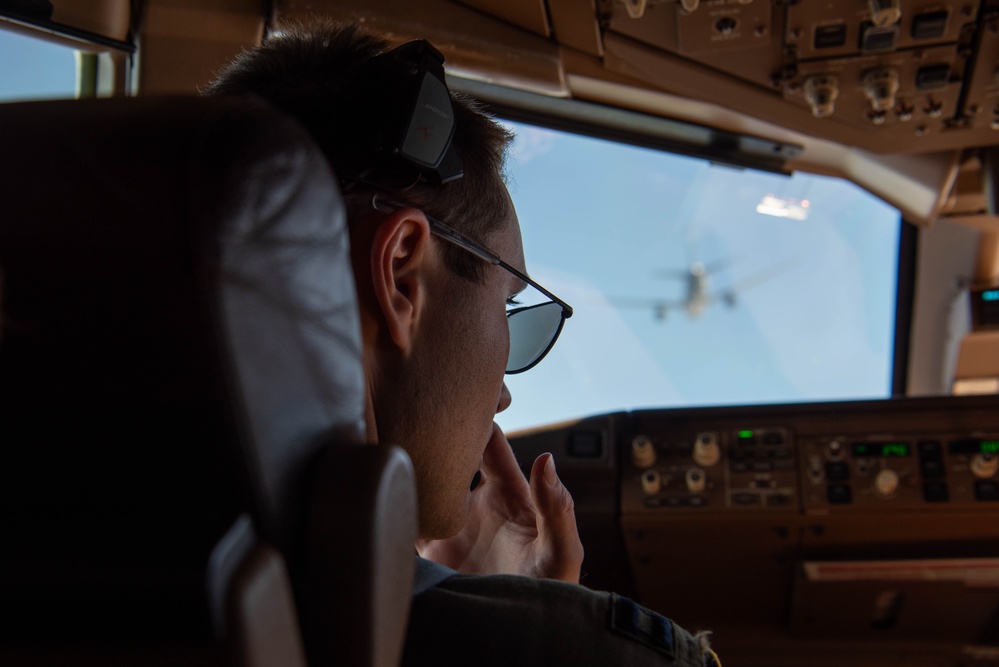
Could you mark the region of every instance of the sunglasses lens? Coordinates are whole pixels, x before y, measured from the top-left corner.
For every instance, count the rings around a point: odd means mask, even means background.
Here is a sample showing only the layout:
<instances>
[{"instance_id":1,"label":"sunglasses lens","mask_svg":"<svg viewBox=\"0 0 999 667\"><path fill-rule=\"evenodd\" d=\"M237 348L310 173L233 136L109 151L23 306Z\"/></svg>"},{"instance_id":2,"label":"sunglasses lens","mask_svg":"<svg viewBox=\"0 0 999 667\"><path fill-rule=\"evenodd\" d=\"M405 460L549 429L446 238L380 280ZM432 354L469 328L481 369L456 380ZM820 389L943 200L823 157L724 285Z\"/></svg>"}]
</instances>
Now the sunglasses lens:
<instances>
[{"instance_id":1,"label":"sunglasses lens","mask_svg":"<svg viewBox=\"0 0 999 667\"><path fill-rule=\"evenodd\" d=\"M510 350L506 372L511 373L521 372L528 369L540 360L550 348L559 332L563 321L562 307L553 301L512 311L508 315L508 323L510 334Z\"/></svg>"}]
</instances>

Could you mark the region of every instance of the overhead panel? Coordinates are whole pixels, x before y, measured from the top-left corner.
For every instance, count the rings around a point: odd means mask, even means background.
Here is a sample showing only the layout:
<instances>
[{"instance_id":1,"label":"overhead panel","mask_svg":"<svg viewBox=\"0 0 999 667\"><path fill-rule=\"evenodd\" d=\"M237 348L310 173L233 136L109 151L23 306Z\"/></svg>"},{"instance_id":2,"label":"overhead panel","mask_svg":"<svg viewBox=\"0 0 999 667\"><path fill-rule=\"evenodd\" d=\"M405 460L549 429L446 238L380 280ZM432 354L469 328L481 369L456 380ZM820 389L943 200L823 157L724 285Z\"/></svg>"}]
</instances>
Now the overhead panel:
<instances>
[{"instance_id":1,"label":"overhead panel","mask_svg":"<svg viewBox=\"0 0 999 667\"><path fill-rule=\"evenodd\" d=\"M595 0L548 0L548 6L554 35L560 45L580 51L593 56L603 56L603 51L600 28L596 11Z\"/></svg>"},{"instance_id":2,"label":"overhead panel","mask_svg":"<svg viewBox=\"0 0 999 667\"><path fill-rule=\"evenodd\" d=\"M979 33L980 41L977 46L978 59L974 61L973 68L968 73L968 78L965 88L968 101L964 120L969 128L980 130L987 128L999 132L999 76L997 76L997 67L999 59L999 8L993 8L981 18L983 28ZM984 56L989 53L991 57Z\"/></svg>"},{"instance_id":3,"label":"overhead panel","mask_svg":"<svg viewBox=\"0 0 999 667\"><path fill-rule=\"evenodd\" d=\"M551 33L551 29L543 0L459 0L464 4L528 30L542 36L548 37Z\"/></svg>"},{"instance_id":4,"label":"overhead panel","mask_svg":"<svg viewBox=\"0 0 999 667\"><path fill-rule=\"evenodd\" d=\"M636 77L665 90L724 105L800 132L877 152L929 152L999 143L999 86L995 74L999 58L999 4L996 0L945 2L921 0L830 0L823 2L769 2L762 0L601 0L607 70ZM712 87L693 85L681 91L671 84L663 72L684 67L728 75L729 79L715 77ZM779 106L743 102L761 94L783 101ZM639 67L630 57L640 45L651 48Z\"/></svg>"},{"instance_id":5,"label":"overhead panel","mask_svg":"<svg viewBox=\"0 0 999 667\"><path fill-rule=\"evenodd\" d=\"M430 40L445 56L447 73L496 84L563 98L567 93L557 45L547 38L465 4L442 0L285 0L277 8L277 21L308 21L320 16L359 23L374 32L396 42L419 38Z\"/></svg>"},{"instance_id":6,"label":"overhead panel","mask_svg":"<svg viewBox=\"0 0 999 667\"><path fill-rule=\"evenodd\" d=\"M771 5L766 2L744 2L733 1L705 6L703 11L686 11L681 4L673 5L678 33L678 47L680 52L687 55L693 55L745 50L757 48L766 44L771 30Z\"/></svg>"}]
</instances>

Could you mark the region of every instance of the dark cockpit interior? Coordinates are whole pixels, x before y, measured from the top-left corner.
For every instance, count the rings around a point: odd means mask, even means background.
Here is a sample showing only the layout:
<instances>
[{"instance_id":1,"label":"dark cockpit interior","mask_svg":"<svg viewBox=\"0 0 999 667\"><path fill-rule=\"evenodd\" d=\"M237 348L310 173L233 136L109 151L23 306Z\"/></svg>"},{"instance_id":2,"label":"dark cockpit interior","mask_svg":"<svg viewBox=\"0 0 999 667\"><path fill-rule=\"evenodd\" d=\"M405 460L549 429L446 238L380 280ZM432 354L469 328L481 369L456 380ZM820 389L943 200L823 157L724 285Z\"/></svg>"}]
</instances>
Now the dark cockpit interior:
<instances>
[{"instance_id":1,"label":"dark cockpit interior","mask_svg":"<svg viewBox=\"0 0 999 667\"><path fill-rule=\"evenodd\" d=\"M987 667L999 665L999 6L997 0L275 0L0 0L0 38L32 40L74 54L69 93L8 93L0 77L0 159L2 163L0 409L3 538L0 595L17 620L0 633L1 664L213 664L239 655L240 664L398 664L406 616L391 613L412 574L394 565L413 544L413 481L400 450L345 464L360 449L357 362L339 363L360 344L336 328L353 297L349 277L309 273L321 264L298 246L344 253L345 238L318 238L289 208L328 207L331 178L308 139L259 110L190 101L234 55L290 23L320 16L357 22L396 43L426 38L444 55L448 87L477 97L539 155L568 136L596 142L535 173L526 152L510 168L531 275L565 296L576 310L550 359L515 381L507 431L522 467L550 451L573 498L585 554L582 585L624 594L692 629L706 629L726 667ZM324 529L329 496L364 509L350 525ZM254 201L248 163L286 180ZM337 286L331 302L309 302L309 279ZM350 534L364 547L347 559L334 535ZM136 216L149 217L149 227L133 238L124 231ZM175 547L151 559L141 548L166 541ZM276 644L253 640L266 627L281 629ZM42 76L8 58L1 69ZM220 200L198 185L220 179ZM45 96L112 99L27 102ZM365 623L348 613L364 599ZM663 167L645 155L681 160Z\"/></svg>"}]
</instances>

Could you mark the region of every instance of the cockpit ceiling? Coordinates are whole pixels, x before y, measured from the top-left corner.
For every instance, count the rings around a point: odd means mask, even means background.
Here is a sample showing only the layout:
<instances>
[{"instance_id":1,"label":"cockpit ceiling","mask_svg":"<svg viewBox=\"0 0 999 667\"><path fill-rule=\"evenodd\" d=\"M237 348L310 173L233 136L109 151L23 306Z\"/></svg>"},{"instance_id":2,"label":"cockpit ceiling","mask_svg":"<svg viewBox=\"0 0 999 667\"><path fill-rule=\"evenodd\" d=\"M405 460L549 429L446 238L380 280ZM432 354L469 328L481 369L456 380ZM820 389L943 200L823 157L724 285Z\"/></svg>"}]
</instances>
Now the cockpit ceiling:
<instances>
[{"instance_id":1,"label":"cockpit ceiling","mask_svg":"<svg viewBox=\"0 0 999 667\"><path fill-rule=\"evenodd\" d=\"M957 192L964 206L973 201L972 210L946 211L956 201L953 186L967 150L999 143L999 86L995 73L999 41L999 0L944 2L925 0L832 0L820 3L755 0L463 0L287 0L278 5L278 18L302 18L319 13L361 21L375 30L401 40L420 35L433 41L446 53L451 74L553 97L587 100L804 147L800 154L788 162L789 167L849 177L901 208L912 222L931 222L942 212L979 213L982 201Z\"/></svg>"},{"instance_id":2,"label":"cockpit ceiling","mask_svg":"<svg viewBox=\"0 0 999 667\"><path fill-rule=\"evenodd\" d=\"M587 77L716 104L781 127L876 152L926 152L999 143L995 52L999 52L999 3L940 3L924 0L897 0L892 9L872 12L872 6L891 7L889 0L831 0L823 3L752 0L512 0L331 2L290 0L281 4L279 14L299 16L316 11L347 14L403 36L409 32L435 33L457 67L476 78L501 81L553 95L576 96L573 77Z\"/></svg>"}]
</instances>

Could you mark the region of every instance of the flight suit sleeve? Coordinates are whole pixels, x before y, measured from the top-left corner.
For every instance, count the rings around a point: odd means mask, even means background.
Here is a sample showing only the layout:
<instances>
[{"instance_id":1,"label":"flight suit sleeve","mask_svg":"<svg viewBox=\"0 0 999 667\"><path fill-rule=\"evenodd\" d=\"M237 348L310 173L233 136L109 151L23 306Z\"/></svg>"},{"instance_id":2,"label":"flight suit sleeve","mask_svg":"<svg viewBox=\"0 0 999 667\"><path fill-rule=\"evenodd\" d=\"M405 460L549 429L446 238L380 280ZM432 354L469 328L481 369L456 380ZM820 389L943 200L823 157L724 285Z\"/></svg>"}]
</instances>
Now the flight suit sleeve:
<instances>
[{"instance_id":1,"label":"flight suit sleeve","mask_svg":"<svg viewBox=\"0 0 999 667\"><path fill-rule=\"evenodd\" d=\"M603 665L653 665L683 667L721 667L708 645L708 633L693 635L660 614L651 611L620 595L592 591L581 586L557 581L505 575L482 576L454 575L414 596L403 664L409 667L420 665L470 665L474 667L520 665L554 666Z\"/></svg>"}]
</instances>

